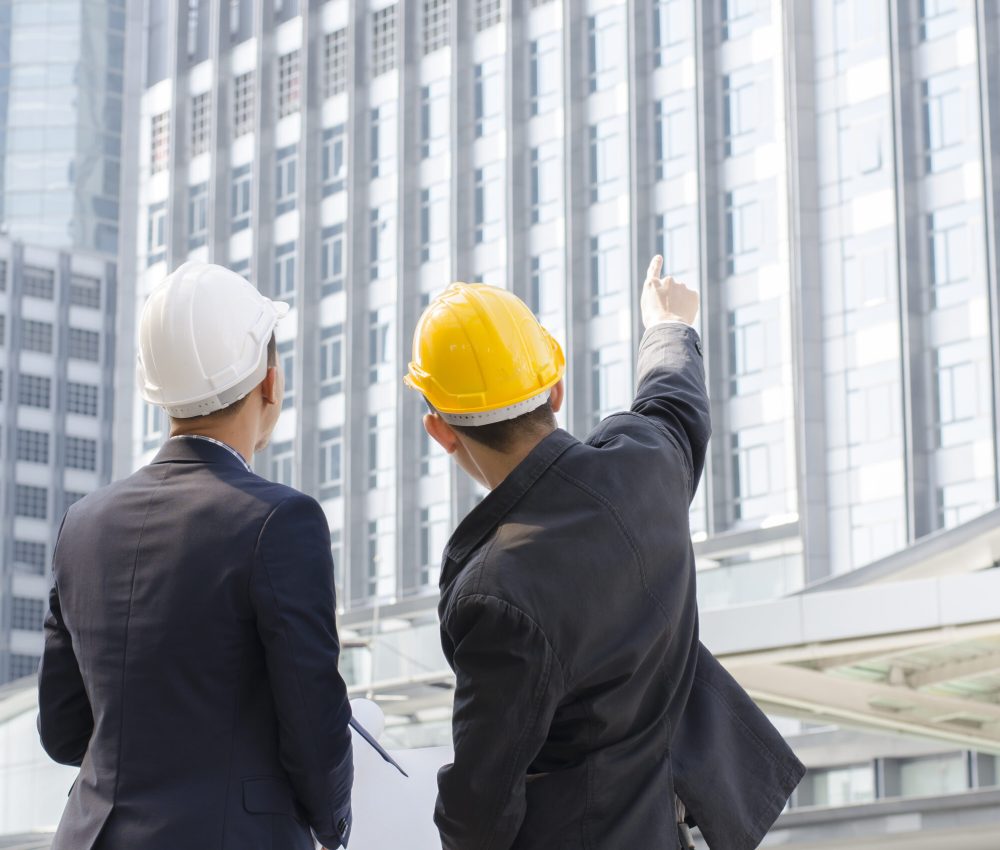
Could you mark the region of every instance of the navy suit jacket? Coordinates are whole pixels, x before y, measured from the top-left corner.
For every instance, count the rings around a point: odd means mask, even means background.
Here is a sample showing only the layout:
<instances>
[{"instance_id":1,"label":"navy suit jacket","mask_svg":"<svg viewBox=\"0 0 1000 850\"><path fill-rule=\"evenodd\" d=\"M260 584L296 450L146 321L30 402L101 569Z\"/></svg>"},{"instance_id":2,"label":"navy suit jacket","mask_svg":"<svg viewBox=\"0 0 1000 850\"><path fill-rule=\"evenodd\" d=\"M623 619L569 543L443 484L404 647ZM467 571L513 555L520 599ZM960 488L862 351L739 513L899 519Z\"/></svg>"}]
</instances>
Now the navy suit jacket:
<instances>
[{"instance_id":1,"label":"navy suit jacket","mask_svg":"<svg viewBox=\"0 0 1000 850\"><path fill-rule=\"evenodd\" d=\"M170 439L150 465L76 503L65 516L54 554L54 573L39 682L39 729L44 748L55 761L80 767L52 847L59 850L313 850L312 832L328 848L346 845L351 826L350 801L353 772L349 701L338 667L339 654L329 530L322 508L312 498L254 475L226 447L198 439Z\"/></svg>"}]
</instances>

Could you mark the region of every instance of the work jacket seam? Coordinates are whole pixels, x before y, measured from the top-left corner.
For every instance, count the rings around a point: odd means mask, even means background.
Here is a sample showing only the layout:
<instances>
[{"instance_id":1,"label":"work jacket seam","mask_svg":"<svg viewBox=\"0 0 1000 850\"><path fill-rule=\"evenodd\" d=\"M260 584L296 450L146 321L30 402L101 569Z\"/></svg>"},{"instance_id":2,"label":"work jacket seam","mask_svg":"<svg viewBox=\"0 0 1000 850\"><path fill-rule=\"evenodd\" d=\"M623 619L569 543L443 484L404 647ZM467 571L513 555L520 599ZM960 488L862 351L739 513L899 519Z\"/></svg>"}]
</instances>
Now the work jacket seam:
<instances>
[{"instance_id":1,"label":"work jacket seam","mask_svg":"<svg viewBox=\"0 0 1000 850\"><path fill-rule=\"evenodd\" d=\"M687 487L691 492L693 475L692 462L674 434L655 418L630 410L616 412L608 416L604 421L617 417L632 417L655 429L658 433L665 437L680 457ZM693 447L689 446L690 451L693 452ZM620 433L614 436L623 436Z\"/></svg>"},{"instance_id":2,"label":"work jacket seam","mask_svg":"<svg viewBox=\"0 0 1000 850\"><path fill-rule=\"evenodd\" d=\"M574 485L600 503L608 510L629 546L636 564L639 570L640 579L643 589L649 598L653 600L666 621L669 635L672 631L671 620L663 603L650 588L646 575L644 562L635 541L624 522L617 508L609 499L579 480L554 465L553 471L569 483Z\"/></svg>"}]
</instances>

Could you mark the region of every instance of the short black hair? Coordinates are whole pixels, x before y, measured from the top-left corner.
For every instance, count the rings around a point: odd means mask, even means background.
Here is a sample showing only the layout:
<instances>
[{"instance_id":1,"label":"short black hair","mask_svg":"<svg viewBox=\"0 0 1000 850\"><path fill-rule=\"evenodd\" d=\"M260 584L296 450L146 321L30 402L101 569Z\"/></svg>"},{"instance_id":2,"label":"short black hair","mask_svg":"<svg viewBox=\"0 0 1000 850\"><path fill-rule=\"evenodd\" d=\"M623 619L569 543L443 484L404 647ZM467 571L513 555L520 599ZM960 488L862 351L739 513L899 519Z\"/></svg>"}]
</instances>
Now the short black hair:
<instances>
[{"instance_id":1,"label":"short black hair","mask_svg":"<svg viewBox=\"0 0 1000 850\"><path fill-rule=\"evenodd\" d=\"M213 423L234 415L239 412L246 403L251 393L247 393L244 397L217 411L198 417L191 417L174 421L181 421L185 423ZM273 332L267 346L267 368L278 367L276 338Z\"/></svg>"},{"instance_id":2,"label":"short black hair","mask_svg":"<svg viewBox=\"0 0 1000 850\"><path fill-rule=\"evenodd\" d=\"M470 426L449 424L455 431L477 442L494 451L501 453L509 452L520 440L527 436L544 437L558 427L555 414L549 399L535 410L510 420L475 426ZM432 406L432 412L436 412Z\"/></svg>"}]
</instances>

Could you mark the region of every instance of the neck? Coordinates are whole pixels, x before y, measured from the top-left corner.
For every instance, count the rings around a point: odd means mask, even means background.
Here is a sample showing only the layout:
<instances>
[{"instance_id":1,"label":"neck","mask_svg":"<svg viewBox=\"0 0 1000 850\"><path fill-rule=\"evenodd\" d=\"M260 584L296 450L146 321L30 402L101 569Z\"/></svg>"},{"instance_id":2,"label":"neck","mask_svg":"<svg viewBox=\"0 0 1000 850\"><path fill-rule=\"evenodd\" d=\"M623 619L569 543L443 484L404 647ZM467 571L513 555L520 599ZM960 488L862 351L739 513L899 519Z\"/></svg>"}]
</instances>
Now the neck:
<instances>
[{"instance_id":1,"label":"neck","mask_svg":"<svg viewBox=\"0 0 1000 850\"><path fill-rule=\"evenodd\" d=\"M189 423L182 420L172 420L170 433L170 437L181 436L199 436L208 437L224 443L237 451L248 464L252 461L256 440L254 432L249 423L245 422L243 417L236 416L230 421L224 421L216 423L208 422L193 422Z\"/></svg>"},{"instance_id":2,"label":"neck","mask_svg":"<svg viewBox=\"0 0 1000 850\"><path fill-rule=\"evenodd\" d=\"M503 453L484 448L475 453L474 459L490 490L496 489L528 456L552 431L550 431L521 440L509 451Z\"/></svg>"}]
</instances>

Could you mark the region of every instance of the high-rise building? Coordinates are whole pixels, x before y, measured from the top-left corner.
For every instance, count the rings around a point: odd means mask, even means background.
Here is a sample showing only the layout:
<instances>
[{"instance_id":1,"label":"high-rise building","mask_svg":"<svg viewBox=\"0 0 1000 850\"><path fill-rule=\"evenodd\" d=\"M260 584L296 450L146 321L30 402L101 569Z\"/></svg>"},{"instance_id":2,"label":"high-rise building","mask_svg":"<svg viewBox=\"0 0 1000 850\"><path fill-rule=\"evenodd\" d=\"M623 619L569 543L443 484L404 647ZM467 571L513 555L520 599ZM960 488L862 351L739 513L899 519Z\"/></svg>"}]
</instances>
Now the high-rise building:
<instances>
[{"instance_id":1,"label":"high-rise building","mask_svg":"<svg viewBox=\"0 0 1000 850\"><path fill-rule=\"evenodd\" d=\"M120 166L124 79L125 0L0 0L0 367L2 371L0 517L0 683L35 672L41 650L41 625L47 601L52 546L66 506L110 479L114 373Z\"/></svg>"},{"instance_id":2,"label":"high-rise building","mask_svg":"<svg viewBox=\"0 0 1000 850\"><path fill-rule=\"evenodd\" d=\"M402 386L412 330L424 305L451 280L481 280L510 288L527 301L568 351L566 427L582 437L602 415L629 405L639 333L638 288L650 255L662 250L669 271L699 288L714 425L709 463L691 514L703 610L760 605L845 576L882 575L923 556L919 540L957 541L954 530L995 509L998 491L1000 174L1000 10L984 0L475 0L194 0L187 4L147 0L143 33L146 60L135 171L137 229L127 277L136 281L133 317L153 284L188 258L224 263L294 308L277 332L288 407L258 470L318 497L330 520L350 684L410 723L400 737L415 743L446 733L450 689L438 645L435 608L440 552L455 523L483 496L423 434L421 400ZM851 738L851 764L831 763L797 802L813 806L872 800L906 789L959 790L993 782L993 757L958 753L996 745L955 734L943 752ZM121 473L150 457L166 436L162 414L135 398L129 409L134 439L117 457ZM890 751L905 762L906 779L885 780L882 757ZM788 733L804 741L814 729L794 721ZM872 671L893 687L899 672Z\"/></svg>"}]
</instances>

